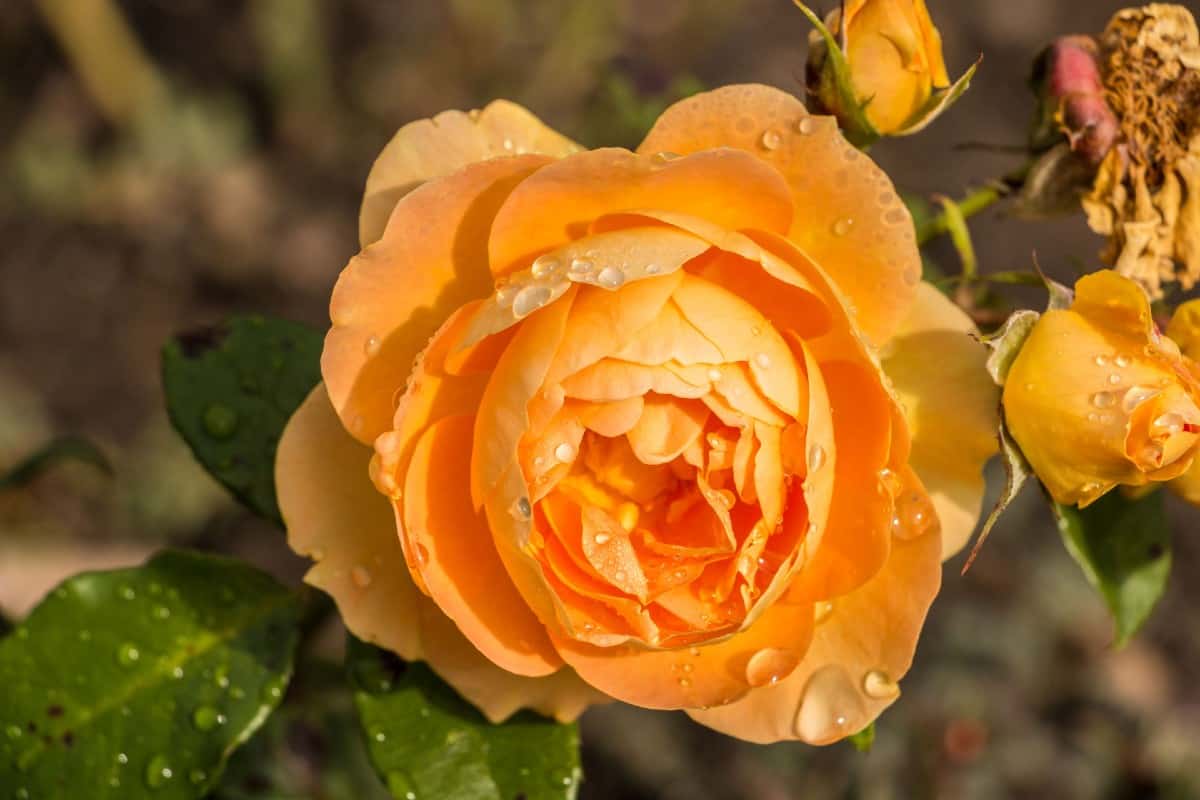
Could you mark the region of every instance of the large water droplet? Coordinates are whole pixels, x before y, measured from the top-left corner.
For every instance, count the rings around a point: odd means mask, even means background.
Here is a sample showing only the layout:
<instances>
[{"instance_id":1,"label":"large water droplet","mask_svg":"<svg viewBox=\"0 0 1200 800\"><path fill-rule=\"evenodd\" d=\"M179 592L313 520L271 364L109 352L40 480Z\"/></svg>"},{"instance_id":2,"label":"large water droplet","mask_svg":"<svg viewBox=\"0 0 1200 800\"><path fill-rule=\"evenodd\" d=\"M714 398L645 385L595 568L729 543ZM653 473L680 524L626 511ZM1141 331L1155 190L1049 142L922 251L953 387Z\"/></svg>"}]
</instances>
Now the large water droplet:
<instances>
[{"instance_id":1,"label":"large water droplet","mask_svg":"<svg viewBox=\"0 0 1200 800\"><path fill-rule=\"evenodd\" d=\"M531 273L536 278L543 278L551 275L561 269L562 264L558 259L551 256L541 256L534 261L531 267Z\"/></svg>"},{"instance_id":2,"label":"large water droplet","mask_svg":"<svg viewBox=\"0 0 1200 800\"><path fill-rule=\"evenodd\" d=\"M863 682L863 690L866 695L875 699L888 699L897 696L900 691L898 684L892 680L884 670L871 670L864 675Z\"/></svg>"},{"instance_id":3,"label":"large water droplet","mask_svg":"<svg viewBox=\"0 0 1200 800\"><path fill-rule=\"evenodd\" d=\"M575 455L575 450L574 446L567 442L562 442L555 448L554 453L556 459L561 462L566 463L572 460Z\"/></svg>"},{"instance_id":4,"label":"large water droplet","mask_svg":"<svg viewBox=\"0 0 1200 800\"><path fill-rule=\"evenodd\" d=\"M1127 413L1131 412L1145 401L1159 394L1158 390L1150 387L1140 386L1135 385L1128 389L1122 399L1122 408Z\"/></svg>"},{"instance_id":5,"label":"large water droplet","mask_svg":"<svg viewBox=\"0 0 1200 800\"><path fill-rule=\"evenodd\" d=\"M775 150L782 144L782 137L780 133L773 129L768 129L761 134L760 143L761 147L769 152Z\"/></svg>"},{"instance_id":6,"label":"large water droplet","mask_svg":"<svg viewBox=\"0 0 1200 800\"><path fill-rule=\"evenodd\" d=\"M226 405L217 403L208 406L203 415L203 424L207 433L217 439L227 439L236 431L238 423L237 413Z\"/></svg>"},{"instance_id":7,"label":"large water droplet","mask_svg":"<svg viewBox=\"0 0 1200 800\"><path fill-rule=\"evenodd\" d=\"M147 765L144 778L147 786L152 789L156 789L160 788L173 778L173 771L165 756L159 755L152 757Z\"/></svg>"},{"instance_id":8,"label":"large water droplet","mask_svg":"<svg viewBox=\"0 0 1200 800\"><path fill-rule=\"evenodd\" d=\"M226 719L224 715L214 708L209 706L200 706L192 713L192 721L194 726L201 731L209 731L225 723Z\"/></svg>"},{"instance_id":9,"label":"large water droplet","mask_svg":"<svg viewBox=\"0 0 1200 800\"><path fill-rule=\"evenodd\" d=\"M607 266L601 270L597 277L597 283L601 286L607 289L615 289L620 287L625 281L625 274L621 269L611 266Z\"/></svg>"},{"instance_id":10,"label":"large water droplet","mask_svg":"<svg viewBox=\"0 0 1200 800\"><path fill-rule=\"evenodd\" d=\"M573 277L580 277L588 275L594 271L595 267L594 263L588 258L574 258L571 263L568 272Z\"/></svg>"},{"instance_id":11,"label":"large water droplet","mask_svg":"<svg viewBox=\"0 0 1200 800\"><path fill-rule=\"evenodd\" d=\"M805 741L816 744L828 743L850 732L852 725L859 725L865 715L862 699L843 668L838 665L828 665L816 671L809 679L805 687L795 719L795 732Z\"/></svg>"},{"instance_id":12,"label":"large water droplet","mask_svg":"<svg viewBox=\"0 0 1200 800\"><path fill-rule=\"evenodd\" d=\"M746 681L753 687L759 687L776 683L791 674L799 663L799 656L791 651L772 648L767 648L758 651L752 655L746 666Z\"/></svg>"},{"instance_id":13,"label":"large water droplet","mask_svg":"<svg viewBox=\"0 0 1200 800\"><path fill-rule=\"evenodd\" d=\"M810 473L818 471L825 463L826 459L826 453L823 447L819 444L814 444L808 449L807 460L807 466Z\"/></svg>"},{"instance_id":14,"label":"large water droplet","mask_svg":"<svg viewBox=\"0 0 1200 800\"><path fill-rule=\"evenodd\" d=\"M518 318L524 317L542 307L550 299L551 291L548 287L540 286L527 286L519 291L513 300L512 307L514 315Z\"/></svg>"},{"instance_id":15,"label":"large water droplet","mask_svg":"<svg viewBox=\"0 0 1200 800\"><path fill-rule=\"evenodd\" d=\"M124 666L132 666L138 662L140 658L140 652L136 645L129 643L125 643L118 648L117 655L118 663Z\"/></svg>"}]
</instances>

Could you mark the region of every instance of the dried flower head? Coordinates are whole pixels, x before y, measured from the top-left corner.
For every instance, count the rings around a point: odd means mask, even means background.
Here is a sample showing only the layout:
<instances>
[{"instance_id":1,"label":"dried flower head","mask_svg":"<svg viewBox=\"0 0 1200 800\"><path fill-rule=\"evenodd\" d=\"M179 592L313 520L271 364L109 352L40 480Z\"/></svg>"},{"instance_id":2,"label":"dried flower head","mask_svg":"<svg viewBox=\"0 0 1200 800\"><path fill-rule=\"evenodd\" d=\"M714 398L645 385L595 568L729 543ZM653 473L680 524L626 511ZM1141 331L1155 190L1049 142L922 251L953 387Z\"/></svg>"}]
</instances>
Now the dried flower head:
<instances>
[{"instance_id":1,"label":"dried flower head","mask_svg":"<svg viewBox=\"0 0 1200 800\"><path fill-rule=\"evenodd\" d=\"M1106 99L1120 123L1121 141L1104 159L1090 192L1083 202L1091 229L1111 239L1102 257L1120 272L1140 282L1154 298L1162 297L1162 283L1178 282L1186 291L1200 279L1200 31L1191 13L1181 5L1155 4L1116 13L1100 40Z\"/></svg>"}]
</instances>

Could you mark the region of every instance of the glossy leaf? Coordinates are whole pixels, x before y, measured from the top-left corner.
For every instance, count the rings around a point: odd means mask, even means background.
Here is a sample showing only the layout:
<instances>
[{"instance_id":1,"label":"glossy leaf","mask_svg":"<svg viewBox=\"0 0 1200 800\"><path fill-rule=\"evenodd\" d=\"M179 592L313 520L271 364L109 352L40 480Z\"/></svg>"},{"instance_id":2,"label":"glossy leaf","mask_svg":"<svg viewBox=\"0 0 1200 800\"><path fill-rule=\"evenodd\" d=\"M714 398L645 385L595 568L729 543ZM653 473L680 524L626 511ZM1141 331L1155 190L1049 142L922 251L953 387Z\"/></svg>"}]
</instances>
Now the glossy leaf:
<instances>
[{"instance_id":1,"label":"glossy leaf","mask_svg":"<svg viewBox=\"0 0 1200 800\"><path fill-rule=\"evenodd\" d=\"M319 333L298 323L255 316L234 318L224 326L181 335L167 344L163 354L163 379L168 411L173 424L203 466L245 504L264 517L280 521L273 476L276 446L287 420L320 379L319 359L323 341Z\"/></svg>"},{"instance_id":2,"label":"glossy leaf","mask_svg":"<svg viewBox=\"0 0 1200 800\"><path fill-rule=\"evenodd\" d=\"M1170 530L1164 507L1164 493L1157 490L1136 500L1116 490L1108 493L1084 509L1054 504L1058 527L1068 551L1082 568L1090 583L1101 593L1114 618L1116 647L1123 646L1145 621L1165 591L1171 565Z\"/></svg>"},{"instance_id":3,"label":"glossy leaf","mask_svg":"<svg viewBox=\"0 0 1200 800\"><path fill-rule=\"evenodd\" d=\"M407 664L391 654L351 638L347 656L356 702L373 762L395 799L423 798L501 800L523 797L527 800L563 800L576 796L580 778L578 726L564 725L525 711L499 726L490 723L443 682L423 663Z\"/></svg>"},{"instance_id":4,"label":"glossy leaf","mask_svg":"<svg viewBox=\"0 0 1200 800\"><path fill-rule=\"evenodd\" d=\"M203 797L217 782L229 754L259 727L279 701L291 675L300 607L299 597L256 569L227 559L185 552L166 552L141 567L73 576L56 589L0 644L0 784L19 798L69 797L172 800Z\"/></svg>"}]
</instances>

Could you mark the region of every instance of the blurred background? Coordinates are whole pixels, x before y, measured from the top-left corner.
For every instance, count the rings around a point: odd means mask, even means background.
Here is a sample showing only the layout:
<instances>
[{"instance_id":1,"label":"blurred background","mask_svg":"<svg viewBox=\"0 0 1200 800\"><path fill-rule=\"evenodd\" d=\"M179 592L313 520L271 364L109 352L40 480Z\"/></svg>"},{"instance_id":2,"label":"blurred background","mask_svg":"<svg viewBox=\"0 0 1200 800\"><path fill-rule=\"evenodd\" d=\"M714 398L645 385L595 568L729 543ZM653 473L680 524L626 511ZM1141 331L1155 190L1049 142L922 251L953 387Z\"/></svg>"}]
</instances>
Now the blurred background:
<instances>
[{"instance_id":1,"label":"blurred background","mask_svg":"<svg viewBox=\"0 0 1200 800\"><path fill-rule=\"evenodd\" d=\"M56 582L78 570L136 563L166 542L235 553L295 582L304 571L277 531L241 510L196 465L165 419L159 387L159 350L170 334L242 311L263 311L325 328L327 297L339 270L355 252L359 192L374 157L401 124L449 108L478 108L497 96L517 100L581 143L634 145L666 103L700 89L753 80L799 92L808 25L787 0L108 0L6 0L0 4L0 473L59 434L81 434L97 444L115 467L112 476L81 463L61 463L21 487L0 489L0 613L18 619ZM1007 516L970 573L960 578L961 557L950 564L901 700L879 720L875 749L746 746L693 725L684 717L615 706L590 711L583 719L587 798L1183 798L1200 796L1200 590L1200 553L1195 514L1176 507L1175 565L1169 592L1145 631L1122 651L1113 651L1107 613L1061 545L1044 505L1032 489ZM872 152L906 192L955 195L1017 166L1033 107L1026 83L1032 57L1059 33L1098 32L1121 3L1114 0L928 0L955 75L985 53L975 84L962 102L918 139L885 141ZM298 677L287 707L231 766L225 797L382 798L364 760L343 694L317 668ZM1100 243L1077 218L1028 224L991 211L972 224L983 271L1027 269L1035 251L1048 272L1064 281L1095 262ZM931 252L951 264L953 253L942 241Z\"/></svg>"}]
</instances>

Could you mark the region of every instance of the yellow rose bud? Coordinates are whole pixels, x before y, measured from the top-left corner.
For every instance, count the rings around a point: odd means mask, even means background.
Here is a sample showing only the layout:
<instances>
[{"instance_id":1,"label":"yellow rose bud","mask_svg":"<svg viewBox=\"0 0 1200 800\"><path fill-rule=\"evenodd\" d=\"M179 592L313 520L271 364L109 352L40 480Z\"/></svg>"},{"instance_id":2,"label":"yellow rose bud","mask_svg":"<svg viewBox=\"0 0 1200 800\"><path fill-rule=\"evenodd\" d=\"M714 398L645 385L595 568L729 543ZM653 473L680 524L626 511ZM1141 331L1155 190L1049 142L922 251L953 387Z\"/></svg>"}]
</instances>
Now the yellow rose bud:
<instances>
[{"instance_id":1,"label":"yellow rose bud","mask_svg":"<svg viewBox=\"0 0 1200 800\"><path fill-rule=\"evenodd\" d=\"M1068 310L1050 310L1035 325L1008 374L1003 396L1006 424L1036 473L1057 503L1086 506L1117 485L1139 486L1177 478L1191 467L1200 437L1200 368L1171 339L1160 334L1153 321L1148 299L1142 287L1114 272L1104 271L1085 276L1076 285L1075 300Z\"/></svg>"},{"instance_id":2,"label":"yellow rose bud","mask_svg":"<svg viewBox=\"0 0 1200 800\"><path fill-rule=\"evenodd\" d=\"M936 90L948 88L950 83L942 52L941 37L930 16L924 0L849 0L827 18L827 26L842 42L852 95L877 135L901 134L920 122ZM828 109L845 120L845 93L826 48L818 44L812 50L809 63L810 88Z\"/></svg>"}]
</instances>

